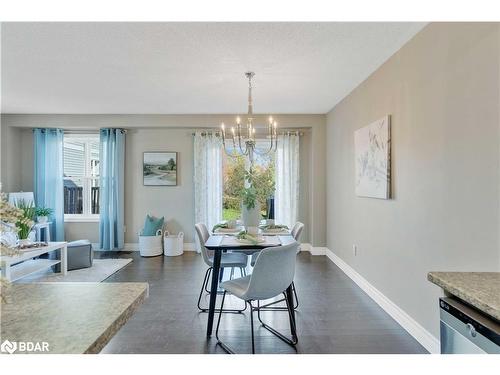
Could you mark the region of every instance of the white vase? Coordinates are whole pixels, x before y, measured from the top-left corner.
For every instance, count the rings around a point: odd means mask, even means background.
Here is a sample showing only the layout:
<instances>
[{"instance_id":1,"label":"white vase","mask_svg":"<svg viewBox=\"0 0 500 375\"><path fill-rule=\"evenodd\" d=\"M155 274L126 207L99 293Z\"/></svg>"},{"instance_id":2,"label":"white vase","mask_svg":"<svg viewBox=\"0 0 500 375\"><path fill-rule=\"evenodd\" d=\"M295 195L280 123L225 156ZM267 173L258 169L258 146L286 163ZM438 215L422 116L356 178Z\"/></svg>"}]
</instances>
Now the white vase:
<instances>
[{"instance_id":1,"label":"white vase","mask_svg":"<svg viewBox=\"0 0 500 375\"><path fill-rule=\"evenodd\" d=\"M252 227L258 227L260 223L261 217L260 208L260 204L258 201L255 203L255 207L251 209L247 209L247 207L246 206L242 204L242 218L245 228Z\"/></svg>"},{"instance_id":2,"label":"white vase","mask_svg":"<svg viewBox=\"0 0 500 375\"><path fill-rule=\"evenodd\" d=\"M43 224L41 223L46 223L48 220L48 216L37 216L37 222Z\"/></svg>"}]
</instances>

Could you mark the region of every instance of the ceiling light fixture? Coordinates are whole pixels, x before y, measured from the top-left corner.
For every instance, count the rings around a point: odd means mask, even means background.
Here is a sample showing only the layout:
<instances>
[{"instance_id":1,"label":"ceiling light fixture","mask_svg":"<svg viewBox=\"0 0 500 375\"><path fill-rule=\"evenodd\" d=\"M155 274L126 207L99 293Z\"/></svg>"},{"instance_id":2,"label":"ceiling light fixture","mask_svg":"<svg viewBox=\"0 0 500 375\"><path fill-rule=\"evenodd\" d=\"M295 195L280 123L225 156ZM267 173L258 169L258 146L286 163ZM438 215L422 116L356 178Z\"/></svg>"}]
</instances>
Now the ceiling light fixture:
<instances>
[{"instance_id":1,"label":"ceiling light fixture","mask_svg":"<svg viewBox=\"0 0 500 375\"><path fill-rule=\"evenodd\" d=\"M257 151L255 135L256 135L256 130L254 125L252 91L252 83L251 81L255 74L254 72L246 72L245 75L249 82L248 91L248 110L246 124L242 126L240 117L236 117L236 125L231 127L231 132L229 136L232 143L232 149L230 153L226 146L226 130L224 122L221 125L221 130L224 149L227 155L231 157L244 156L248 156L251 164L253 164L254 154L263 155L269 154L275 152L277 148L277 122L273 120L272 116L269 117L267 138L269 139L269 147L264 151Z\"/></svg>"}]
</instances>

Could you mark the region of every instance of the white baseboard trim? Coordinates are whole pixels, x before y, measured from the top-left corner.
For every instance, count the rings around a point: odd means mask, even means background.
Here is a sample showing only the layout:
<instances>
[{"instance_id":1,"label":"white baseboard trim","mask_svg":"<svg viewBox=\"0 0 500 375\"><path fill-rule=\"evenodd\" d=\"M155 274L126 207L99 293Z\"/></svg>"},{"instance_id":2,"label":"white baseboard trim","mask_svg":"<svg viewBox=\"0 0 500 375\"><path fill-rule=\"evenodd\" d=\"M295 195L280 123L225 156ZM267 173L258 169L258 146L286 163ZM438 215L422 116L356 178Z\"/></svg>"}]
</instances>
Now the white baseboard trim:
<instances>
[{"instance_id":1,"label":"white baseboard trim","mask_svg":"<svg viewBox=\"0 0 500 375\"><path fill-rule=\"evenodd\" d=\"M325 247L313 247L312 244L308 243L301 243L300 246L301 251L306 251L311 253L311 255L316 256L326 255L326 252L327 248Z\"/></svg>"},{"instance_id":2,"label":"white baseboard trim","mask_svg":"<svg viewBox=\"0 0 500 375\"><path fill-rule=\"evenodd\" d=\"M139 247L138 243L125 243L124 246L123 251L139 251ZM196 243L184 243L184 247L183 250L187 252L188 251L196 251L195 244ZM99 244L97 243L92 243L92 245L93 249L99 251Z\"/></svg>"},{"instance_id":3,"label":"white baseboard trim","mask_svg":"<svg viewBox=\"0 0 500 375\"><path fill-rule=\"evenodd\" d=\"M123 251L139 251L139 244L137 243L125 243L124 246Z\"/></svg>"},{"instance_id":4,"label":"white baseboard trim","mask_svg":"<svg viewBox=\"0 0 500 375\"><path fill-rule=\"evenodd\" d=\"M326 249L326 256L335 264L362 289L371 298L395 320L412 336L426 349L432 354L436 354L440 353L440 341L404 311L371 284L339 257L330 250Z\"/></svg>"},{"instance_id":5,"label":"white baseboard trim","mask_svg":"<svg viewBox=\"0 0 500 375\"><path fill-rule=\"evenodd\" d=\"M186 251L191 251L196 252L196 245L193 241L193 243L184 243L184 245L183 250Z\"/></svg>"}]
</instances>

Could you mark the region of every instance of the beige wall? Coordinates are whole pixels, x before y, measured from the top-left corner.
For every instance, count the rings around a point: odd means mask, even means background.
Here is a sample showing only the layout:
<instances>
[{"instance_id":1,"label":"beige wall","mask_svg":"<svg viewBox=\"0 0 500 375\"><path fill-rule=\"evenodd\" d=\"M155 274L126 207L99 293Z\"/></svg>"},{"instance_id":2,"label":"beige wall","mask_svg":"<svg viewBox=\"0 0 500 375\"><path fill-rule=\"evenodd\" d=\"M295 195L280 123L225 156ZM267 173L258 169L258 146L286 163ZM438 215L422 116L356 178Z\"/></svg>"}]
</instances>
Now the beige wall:
<instances>
[{"instance_id":1,"label":"beige wall","mask_svg":"<svg viewBox=\"0 0 500 375\"><path fill-rule=\"evenodd\" d=\"M499 72L500 30L498 24L430 24L333 109L327 116L327 246L432 334L438 337L439 323L437 299L441 291L425 279L430 270L455 271L500 271L499 223L499 135ZM392 115L392 172L393 200L382 200L356 197L354 193L354 163L353 132L387 114ZM353 255L352 244L358 245L358 256Z\"/></svg>"},{"instance_id":2,"label":"beige wall","mask_svg":"<svg viewBox=\"0 0 500 375\"><path fill-rule=\"evenodd\" d=\"M2 191L6 192L13 191L17 191L21 190L22 186L21 168L22 166L19 149L21 151L22 139L22 130L18 128L14 128L5 126L1 126L0 134L1 140L1 154L0 152L1 159L0 166L1 170L0 173L1 175ZM10 150L15 150L15 152L10 152Z\"/></svg>"},{"instance_id":3,"label":"beige wall","mask_svg":"<svg viewBox=\"0 0 500 375\"><path fill-rule=\"evenodd\" d=\"M135 129L127 132L125 165L126 170L125 179L125 221L127 229L125 236L125 242L137 242L137 234L143 225L147 213L157 216L165 216L168 230L175 233L182 231L186 233L185 241L194 242L193 233L194 229L193 184L193 139L190 131L185 129ZM143 186L142 173L143 151L178 151L178 186L169 187Z\"/></svg>"},{"instance_id":4,"label":"beige wall","mask_svg":"<svg viewBox=\"0 0 500 375\"><path fill-rule=\"evenodd\" d=\"M235 116L229 115L51 115L2 115L2 128L11 134L15 134L16 143L23 147L2 147L2 153L9 156L8 165L13 165L15 159L19 169L16 173L2 173L2 179L19 189L27 191L33 189L33 145L31 128L39 126L58 127L73 130L79 129L86 130L102 127L124 127L129 129L126 140L125 181L125 208L126 242L137 242L137 232L141 229L146 213L164 215L168 223L168 229L175 232L182 230L186 233L186 242L194 242L194 219L192 178L193 174L193 146L191 133L193 128L215 127L219 121L231 122ZM324 156L318 154L325 151L320 147L312 147L311 142L316 139L324 139L326 117L322 115L280 115L276 116L281 126L305 129L300 145L301 153L301 176L299 217L306 225L302 242L313 242L317 246L325 246L325 212L320 209L316 212L312 207L324 207L324 194L325 175L324 170ZM144 187L142 183L142 152L150 150L179 151L179 185L175 187ZM93 242L98 242L98 223L65 223L66 239L87 238ZM257 121L266 121L263 117Z\"/></svg>"}]
</instances>

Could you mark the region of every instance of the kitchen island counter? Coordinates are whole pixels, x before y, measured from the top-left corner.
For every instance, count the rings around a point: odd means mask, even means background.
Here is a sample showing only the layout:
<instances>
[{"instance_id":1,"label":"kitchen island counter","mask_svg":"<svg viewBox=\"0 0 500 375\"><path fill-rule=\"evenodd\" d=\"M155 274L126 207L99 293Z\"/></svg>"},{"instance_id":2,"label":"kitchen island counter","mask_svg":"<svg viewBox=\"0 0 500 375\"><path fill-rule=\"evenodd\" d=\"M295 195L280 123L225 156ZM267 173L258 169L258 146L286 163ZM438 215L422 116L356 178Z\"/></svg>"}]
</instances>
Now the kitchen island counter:
<instances>
[{"instance_id":1,"label":"kitchen island counter","mask_svg":"<svg viewBox=\"0 0 500 375\"><path fill-rule=\"evenodd\" d=\"M17 343L21 342L48 343L48 349L44 352L53 353L98 353L126 322L148 295L148 283L34 283L32 284L12 284L9 288L7 302L2 302L1 311L1 339Z\"/></svg>"},{"instance_id":2,"label":"kitchen island counter","mask_svg":"<svg viewBox=\"0 0 500 375\"><path fill-rule=\"evenodd\" d=\"M457 297L471 305L482 312L500 321L500 272L429 272L427 277L429 281L439 286L448 293Z\"/></svg>"}]
</instances>

